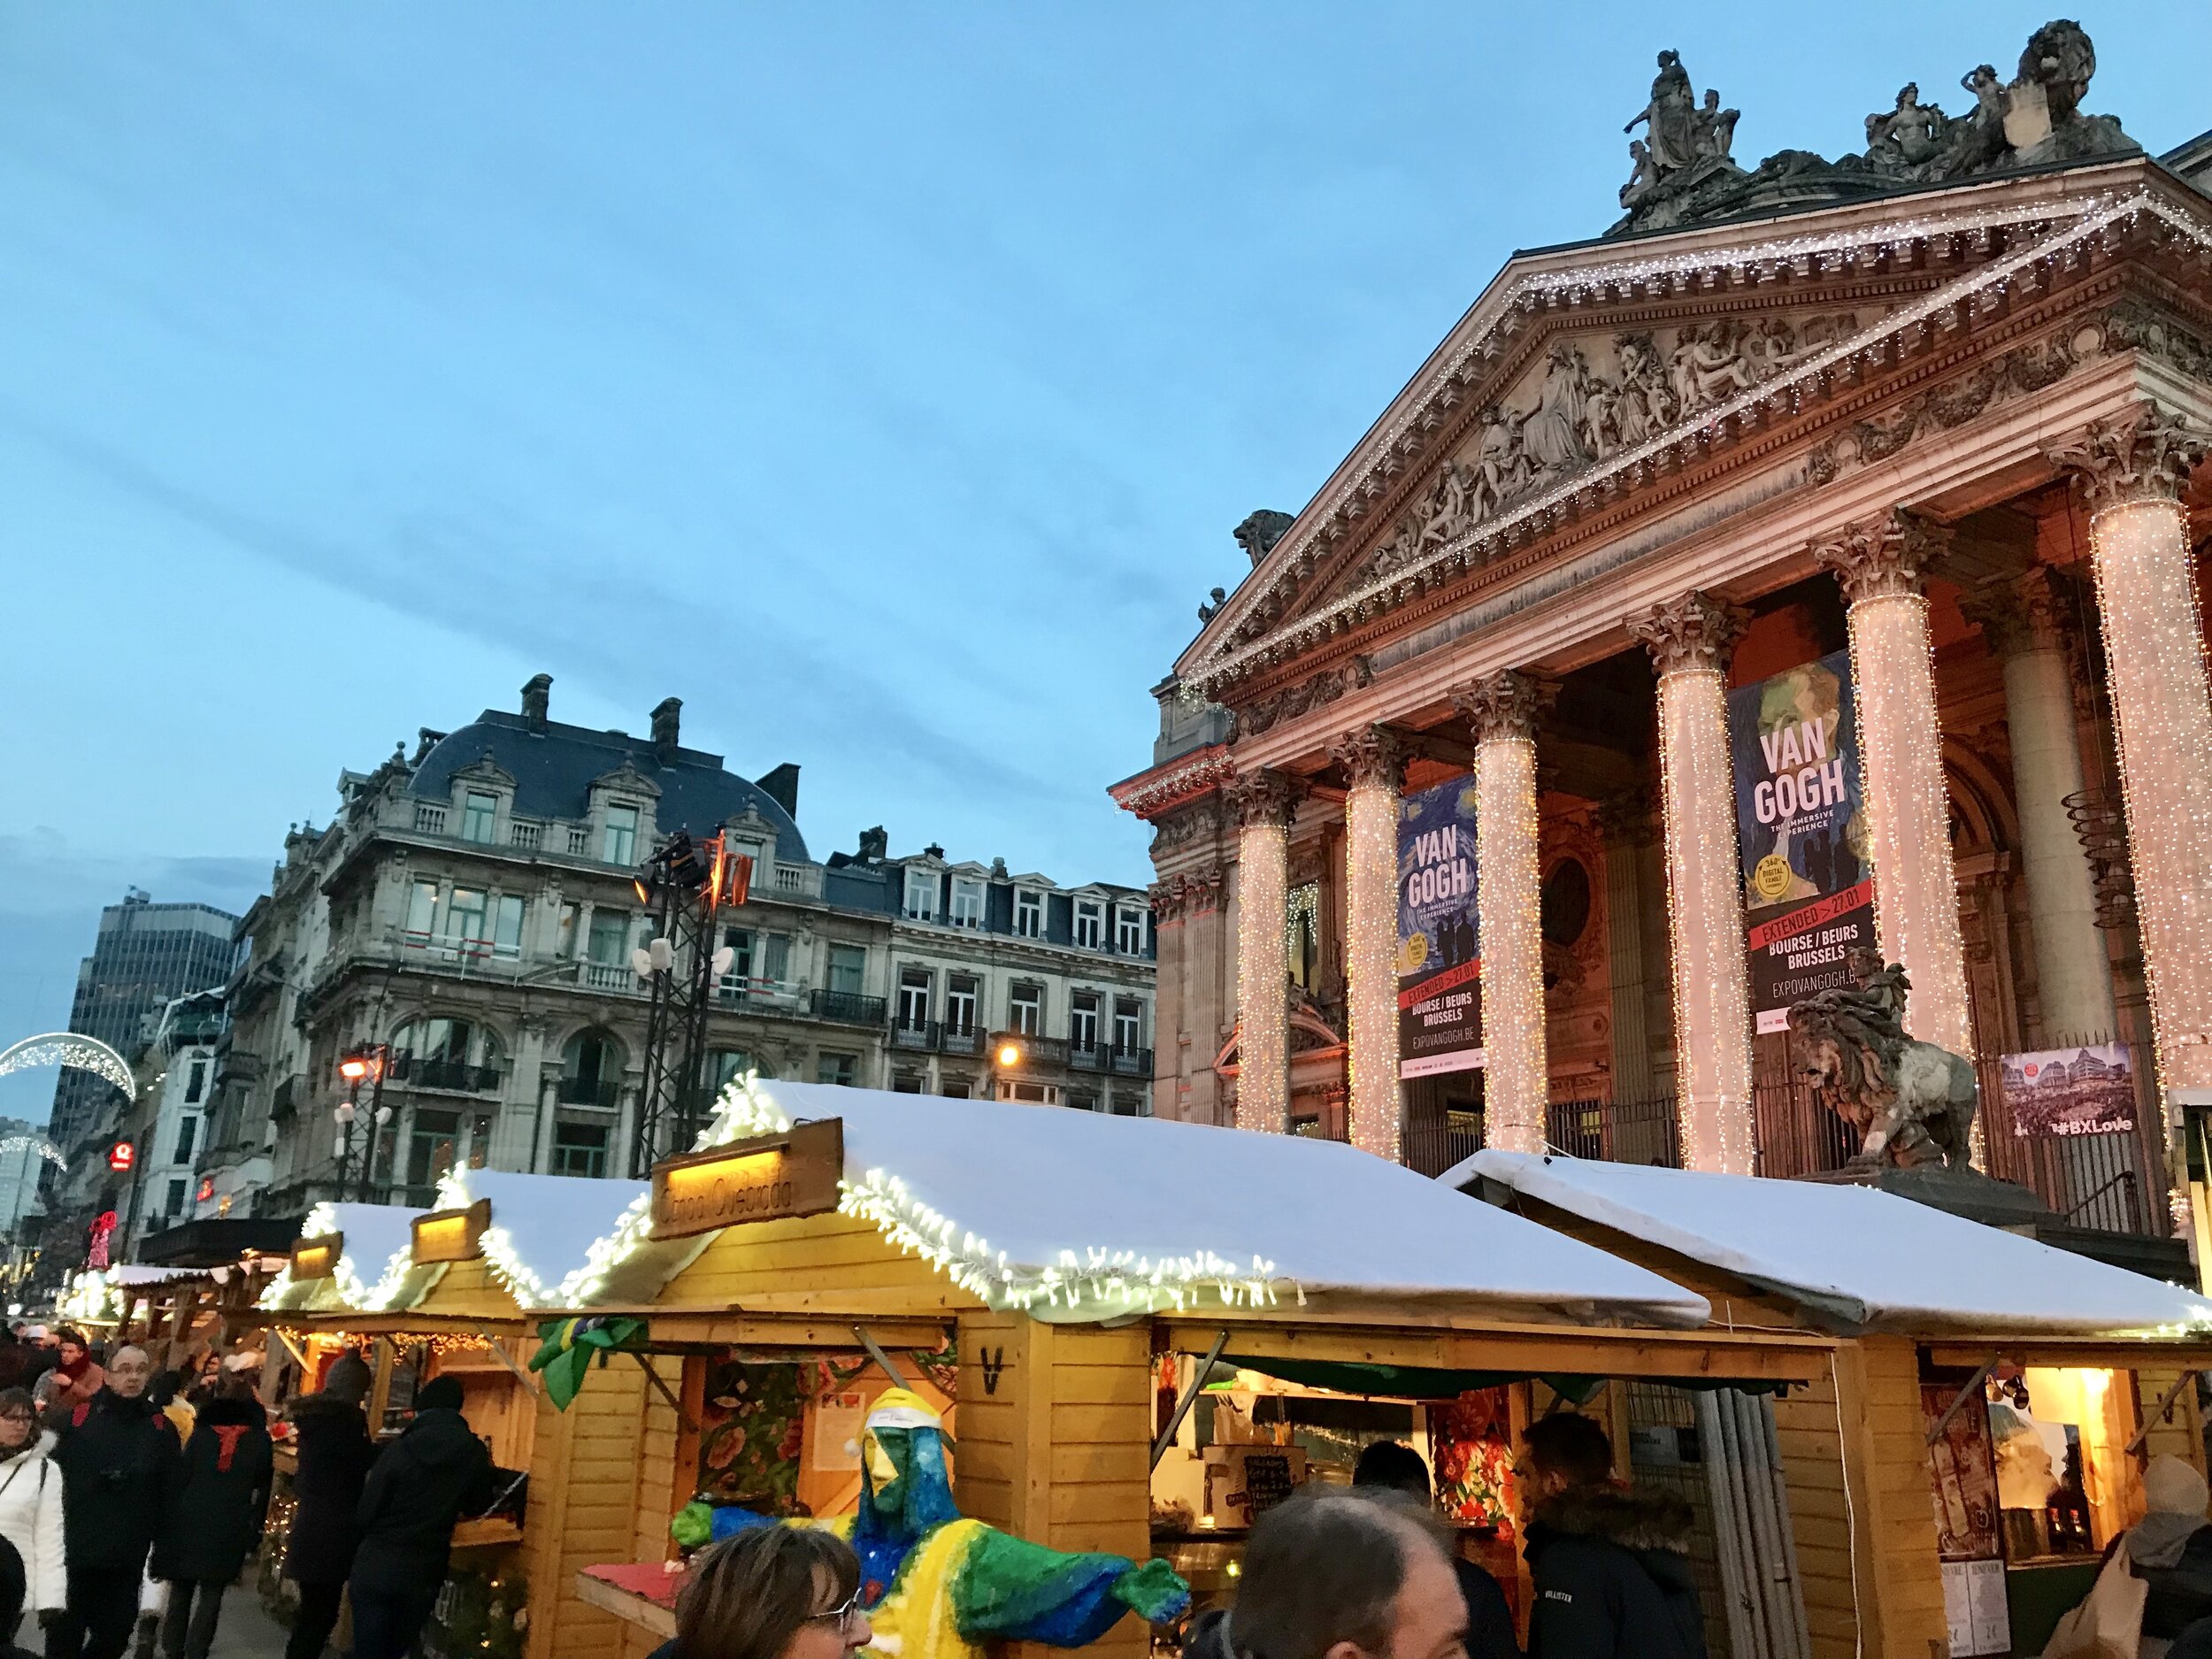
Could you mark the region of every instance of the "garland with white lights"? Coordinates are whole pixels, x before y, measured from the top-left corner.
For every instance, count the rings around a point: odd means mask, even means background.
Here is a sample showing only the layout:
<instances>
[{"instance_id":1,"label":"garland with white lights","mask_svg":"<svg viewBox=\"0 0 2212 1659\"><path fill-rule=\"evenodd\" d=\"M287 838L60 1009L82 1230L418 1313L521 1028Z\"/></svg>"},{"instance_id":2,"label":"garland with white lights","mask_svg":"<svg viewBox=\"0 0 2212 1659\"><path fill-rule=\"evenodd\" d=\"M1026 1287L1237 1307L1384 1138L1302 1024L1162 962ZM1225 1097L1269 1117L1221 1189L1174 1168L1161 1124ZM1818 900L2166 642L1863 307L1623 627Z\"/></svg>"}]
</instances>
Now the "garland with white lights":
<instances>
[{"instance_id":1,"label":"garland with white lights","mask_svg":"<svg viewBox=\"0 0 2212 1659\"><path fill-rule=\"evenodd\" d=\"M651 1240L651 1197L649 1187L623 1210L612 1231L588 1246L585 1262L557 1281L548 1282L521 1257L509 1232L497 1224L495 1204L493 1221L480 1234L480 1248L494 1273L523 1306L553 1308L588 1306L605 1289L611 1271ZM455 1168L442 1179L436 1196L437 1209L465 1210L473 1202L467 1187L465 1169Z\"/></svg>"},{"instance_id":2,"label":"garland with white lights","mask_svg":"<svg viewBox=\"0 0 2212 1659\"><path fill-rule=\"evenodd\" d=\"M1282 1285L1303 1305L1305 1294L1296 1281L1279 1279L1272 1263L1256 1256L1243 1265L1208 1250L1156 1259L1132 1250L1062 1249L1054 1263L1038 1267L1016 1265L984 1240L917 1198L900 1179L879 1169L840 1182L840 1212L870 1222L902 1250L922 1257L963 1288L1000 1310L1030 1310L1039 1307L1122 1312L1190 1309L1210 1293L1225 1307L1256 1308L1276 1305ZM699 1141L704 1148L790 1131L793 1120L757 1087L757 1074L748 1073L726 1086L716 1118Z\"/></svg>"},{"instance_id":3,"label":"garland with white lights","mask_svg":"<svg viewBox=\"0 0 2212 1659\"><path fill-rule=\"evenodd\" d=\"M383 1311L391 1308L413 1266L411 1241L391 1255L373 1286L365 1284L357 1273L350 1252L342 1253L331 1274L343 1304L358 1311ZM300 1238L312 1239L342 1232L335 1207L326 1201L312 1207L302 1222ZM278 1308L294 1283L288 1262L266 1287L257 1303L262 1308Z\"/></svg>"}]
</instances>

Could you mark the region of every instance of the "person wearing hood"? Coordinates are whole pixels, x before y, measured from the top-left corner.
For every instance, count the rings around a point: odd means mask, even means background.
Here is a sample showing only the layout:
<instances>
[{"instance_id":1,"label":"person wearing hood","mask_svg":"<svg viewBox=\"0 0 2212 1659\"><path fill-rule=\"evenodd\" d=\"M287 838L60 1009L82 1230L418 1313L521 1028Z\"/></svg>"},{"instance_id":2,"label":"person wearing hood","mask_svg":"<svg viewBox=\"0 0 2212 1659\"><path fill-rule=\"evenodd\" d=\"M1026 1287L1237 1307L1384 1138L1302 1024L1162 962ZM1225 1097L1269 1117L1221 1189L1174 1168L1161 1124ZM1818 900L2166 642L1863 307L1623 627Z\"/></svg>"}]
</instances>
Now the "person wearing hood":
<instances>
[{"instance_id":1,"label":"person wearing hood","mask_svg":"<svg viewBox=\"0 0 2212 1659\"><path fill-rule=\"evenodd\" d=\"M2122 1534L2114 1548L2125 1547L2132 1574L2147 1584L2139 1647L2139 1659L2166 1659L2169 1647L2192 1623L2212 1617L2212 1525L2206 1520L2209 1494L2205 1476L2184 1459L2164 1453L2149 1460L2142 1479L2147 1513L2142 1520Z\"/></svg>"},{"instance_id":2,"label":"person wearing hood","mask_svg":"<svg viewBox=\"0 0 2212 1659\"><path fill-rule=\"evenodd\" d=\"M359 1538L357 1515L367 1475L377 1455L362 1407L373 1385L370 1366L357 1354L349 1352L332 1365L319 1393L295 1397L286 1409L294 1424L296 1467L292 1486L294 1504L282 1574L299 1586L299 1606L285 1651L285 1659L319 1659L336 1625Z\"/></svg>"},{"instance_id":3,"label":"person wearing hood","mask_svg":"<svg viewBox=\"0 0 2212 1659\"><path fill-rule=\"evenodd\" d=\"M49 1420L58 1419L58 1440L50 1457L63 1477L66 1554L66 1606L46 1624L46 1659L119 1659L130 1640L140 1602L140 1584L157 1526L165 1514L180 1452L174 1430L145 1397L152 1363L144 1349L125 1345L111 1356L104 1386L88 1402L58 1404Z\"/></svg>"},{"instance_id":4,"label":"person wearing hood","mask_svg":"<svg viewBox=\"0 0 2212 1659\"><path fill-rule=\"evenodd\" d=\"M462 1389L457 1379L439 1376L418 1391L414 1419L371 1469L357 1513L361 1536L349 1582L354 1624L354 1659L403 1659L426 1621L446 1573L454 1527L465 1513L480 1513L494 1499L491 1455L461 1414Z\"/></svg>"},{"instance_id":5,"label":"person wearing hood","mask_svg":"<svg viewBox=\"0 0 2212 1659\"><path fill-rule=\"evenodd\" d=\"M63 1611L66 1601L63 1480L48 1461L58 1437L40 1429L30 1392L18 1386L0 1392L0 1534L19 1555L25 1575L25 1594L18 1614L27 1610L40 1618ZM0 1621L0 1644L12 1641L15 1624Z\"/></svg>"},{"instance_id":6,"label":"person wearing hood","mask_svg":"<svg viewBox=\"0 0 2212 1659\"><path fill-rule=\"evenodd\" d=\"M259 1547L273 1483L273 1449L264 1409L242 1379L227 1377L197 1417L169 1498L168 1509L152 1553L151 1575L170 1586L161 1629L162 1659L209 1659L225 1591Z\"/></svg>"},{"instance_id":7,"label":"person wearing hood","mask_svg":"<svg viewBox=\"0 0 2212 1659\"><path fill-rule=\"evenodd\" d=\"M1528 1427L1514 1474L1525 1524L1524 1549L1534 1591L1528 1647L1529 1659L1705 1659L1702 1618L1686 1549L1694 1515L1687 1502L1671 1494L1625 1488L1612 1479L1612 1448L1603 1430L1590 1417L1561 1412L1540 1419Z\"/></svg>"}]
</instances>

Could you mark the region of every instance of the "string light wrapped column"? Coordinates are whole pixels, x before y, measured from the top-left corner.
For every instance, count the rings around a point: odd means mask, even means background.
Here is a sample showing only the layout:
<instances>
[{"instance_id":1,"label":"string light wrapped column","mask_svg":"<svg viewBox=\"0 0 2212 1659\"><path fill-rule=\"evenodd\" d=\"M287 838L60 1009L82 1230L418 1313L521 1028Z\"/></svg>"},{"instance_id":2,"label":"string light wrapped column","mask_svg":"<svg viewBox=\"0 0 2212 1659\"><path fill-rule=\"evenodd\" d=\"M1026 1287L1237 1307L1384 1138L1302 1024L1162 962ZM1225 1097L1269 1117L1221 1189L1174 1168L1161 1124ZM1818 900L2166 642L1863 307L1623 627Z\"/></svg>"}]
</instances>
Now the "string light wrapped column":
<instances>
[{"instance_id":1,"label":"string light wrapped column","mask_svg":"<svg viewBox=\"0 0 2212 1659\"><path fill-rule=\"evenodd\" d=\"M1484 1046L1486 1052L1486 1140L1490 1147L1540 1154L1546 1146L1548 1066L1540 913L1540 881L1535 746L1535 725L1555 695L1555 687L1509 671L1454 694L1455 705L1473 727L1478 808L1477 853Z\"/></svg>"},{"instance_id":2,"label":"string light wrapped column","mask_svg":"<svg viewBox=\"0 0 2212 1659\"><path fill-rule=\"evenodd\" d=\"M2091 547L2118 746L2125 815L2161 1083L2165 1087L2212 1087L2212 713L2182 488L2212 439L2147 403L2124 418L2100 425L2052 457L2073 470L2091 515Z\"/></svg>"},{"instance_id":3,"label":"string light wrapped column","mask_svg":"<svg viewBox=\"0 0 2212 1659\"><path fill-rule=\"evenodd\" d=\"M1946 533L1901 510L1851 526L1812 549L1816 562L1837 576L1846 596L1865 807L1875 886L1878 933L1885 958L1903 964L1911 986L1905 1022L1912 1035L1972 1060L1975 1051L1939 742L1924 568L1944 549ZM1977 1116L1977 1162L1982 1126Z\"/></svg>"},{"instance_id":4,"label":"string light wrapped column","mask_svg":"<svg viewBox=\"0 0 2212 1659\"><path fill-rule=\"evenodd\" d=\"M1749 1000L1726 694L1727 662L1746 626L1744 611L1696 591L1630 622L1630 633L1647 646L1657 672L1660 756L1671 952L1678 1126L1684 1168L1743 1175L1756 1172Z\"/></svg>"},{"instance_id":5,"label":"string light wrapped column","mask_svg":"<svg viewBox=\"0 0 2212 1659\"><path fill-rule=\"evenodd\" d=\"M1400 1157L1402 1121L1396 952L1398 935L1398 835L1400 796L1407 753L1399 736L1385 726L1371 726L1348 734L1331 753L1347 774L1345 939L1348 1016L1349 1138L1353 1144L1394 1163Z\"/></svg>"},{"instance_id":6,"label":"string light wrapped column","mask_svg":"<svg viewBox=\"0 0 2212 1659\"><path fill-rule=\"evenodd\" d=\"M1239 821L1237 959L1239 1052L1236 1127L1283 1133L1288 1128L1288 976L1284 930L1287 906L1288 831L1299 792L1291 779L1263 770L1237 780L1224 791Z\"/></svg>"}]
</instances>

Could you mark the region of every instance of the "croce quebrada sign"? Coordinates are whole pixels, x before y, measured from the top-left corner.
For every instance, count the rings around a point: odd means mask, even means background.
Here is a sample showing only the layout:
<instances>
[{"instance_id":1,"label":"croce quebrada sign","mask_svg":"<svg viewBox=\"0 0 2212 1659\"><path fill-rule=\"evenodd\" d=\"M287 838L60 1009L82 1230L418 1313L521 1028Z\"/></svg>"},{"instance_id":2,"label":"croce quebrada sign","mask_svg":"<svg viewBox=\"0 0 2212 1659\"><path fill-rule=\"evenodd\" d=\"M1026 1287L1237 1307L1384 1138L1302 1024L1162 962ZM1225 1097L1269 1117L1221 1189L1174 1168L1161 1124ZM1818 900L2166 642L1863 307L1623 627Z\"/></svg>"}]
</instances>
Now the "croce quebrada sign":
<instances>
[{"instance_id":1,"label":"croce quebrada sign","mask_svg":"<svg viewBox=\"0 0 2212 1659\"><path fill-rule=\"evenodd\" d=\"M811 1216L836 1210L843 1169L842 1120L833 1118L797 1125L787 1132L739 1141L664 1162L654 1168L652 1198L653 1237L680 1237L746 1223Z\"/></svg>"}]
</instances>

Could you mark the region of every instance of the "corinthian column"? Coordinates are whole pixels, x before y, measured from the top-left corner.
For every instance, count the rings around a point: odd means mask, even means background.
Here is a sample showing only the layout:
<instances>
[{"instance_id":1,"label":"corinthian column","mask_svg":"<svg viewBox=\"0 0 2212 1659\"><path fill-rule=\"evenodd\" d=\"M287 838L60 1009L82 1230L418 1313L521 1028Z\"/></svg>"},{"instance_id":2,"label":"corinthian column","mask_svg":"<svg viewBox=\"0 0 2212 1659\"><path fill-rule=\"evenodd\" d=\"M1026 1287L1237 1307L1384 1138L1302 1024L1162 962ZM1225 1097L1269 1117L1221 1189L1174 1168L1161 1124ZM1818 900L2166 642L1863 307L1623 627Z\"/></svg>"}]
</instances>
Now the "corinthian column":
<instances>
[{"instance_id":1,"label":"corinthian column","mask_svg":"<svg viewBox=\"0 0 2212 1659\"><path fill-rule=\"evenodd\" d=\"M1726 664L1747 620L1743 611L1694 591L1630 623L1630 633L1647 646L1658 673L1658 710L1676 1033L1678 1118L1684 1168L1747 1175L1756 1172L1749 999L1726 697Z\"/></svg>"},{"instance_id":2,"label":"corinthian column","mask_svg":"<svg viewBox=\"0 0 2212 1659\"><path fill-rule=\"evenodd\" d=\"M2090 511L2092 555L2119 751L2124 806L2161 1080L2166 1087L2212 1086L2212 716L2186 520L2179 498L2188 473L2207 452L2208 437L2147 403L2129 416L2093 428L2078 442L2053 451L2053 457L2074 471Z\"/></svg>"},{"instance_id":3,"label":"corinthian column","mask_svg":"<svg viewBox=\"0 0 2212 1659\"><path fill-rule=\"evenodd\" d=\"M1386 726L1369 726L1348 734L1333 749L1332 757L1347 772L1345 943L1348 1017L1348 1134L1352 1144L1394 1162L1399 1158L1402 1121L1397 984L1399 798L1406 756L1402 740Z\"/></svg>"},{"instance_id":4,"label":"corinthian column","mask_svg":"<svg viewBox=\"0 0 2212 1659\"><path fill-rule=\"evenodd\" d=\"M1453 694L1455 705L1473 726L1478 807L1477 852L1484 1045L1486 1052L1486 1140L1491 1147L1540 1154L1546 1146L1548 1068L1540 912L1539 824L1535 773L1535 724L1555 694L1554 687L1510 671Z\"/></svg>"},{"instance_id":5,"label":"corinthian column","mask_svg":"<svg viewBox=\"0 0 2212 1659\"><path fill-rule=\"evenodd\" d=\"M1265 770L1237 780L1224 791L1239 818L1237 977L1240 1029L1236 1127L1280 1133L1287 1130L1289 1104L1287 989L1286 941L1288 831L1298 792L1291 779Z\"/></svg>"},{"instance_id":6,"label":"corinthian column","mask_svg":"<svg viewBox=\"0 0 2212 1659\"><path fill-rule=\"evenodd\" d=\"M2115 1032L2116 1014L2106 948L2096 921L2097 901L2092 868L2063 803L2085 786L2072 687L2051 572L2039 566L2016 580L1982 588L1962 603L1967 618L1978 625L2002 672L2024 879L2029 903L2043 1043L2047 1046Z\"/></svg>"},{"instance_id":7,"label":"corinthian column","mask_svg":"<svg viewBox=\"0 0 2212 1659\"><path fill-rule=\"evenodd\" d=\"M1913 1035L1971 1059L1975 1052L1941 762L1924 568L1943 549L1945 533L1902 511L1850 526L1836 538L1812 549L1816 561L1837 576L1846 596L1863 789L1875 882L1878 934L1885 957L1904 965L1912 987L1905 1021Z\"/></svg>"}]
</instances>

